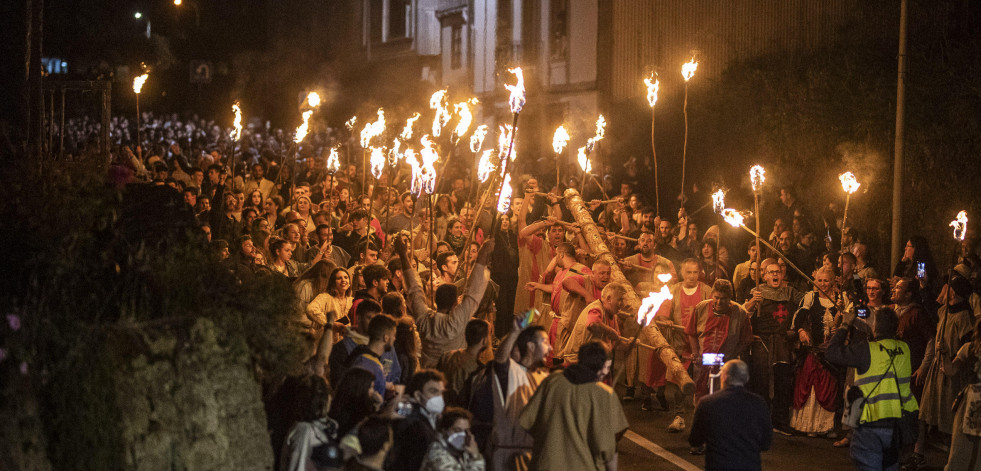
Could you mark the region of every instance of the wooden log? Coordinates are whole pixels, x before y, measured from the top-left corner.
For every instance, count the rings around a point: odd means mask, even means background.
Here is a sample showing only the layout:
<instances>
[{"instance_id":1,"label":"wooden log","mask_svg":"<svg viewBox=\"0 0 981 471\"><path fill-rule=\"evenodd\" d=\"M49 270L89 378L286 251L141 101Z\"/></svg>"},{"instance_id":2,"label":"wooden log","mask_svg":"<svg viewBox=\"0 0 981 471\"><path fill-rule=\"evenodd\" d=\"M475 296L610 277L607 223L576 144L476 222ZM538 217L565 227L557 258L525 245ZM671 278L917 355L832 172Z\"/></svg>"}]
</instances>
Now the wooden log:
<instances>
[{"instance_id":1,"label":"wooden log","mask_svg":"<svg viewBox=\"0 0 981 471\"><path fill-rule=\"evenodd\" d=\"M597 260L603 260L611 264L611 282L620 283L627 287L631 286L620 269L619 264L604 241L601 231L595 223L578 191L571 188L565 191L564 200L583 236ZM685 394L693 394L695 386L678 357L656 325L652 321L648 326L644 327L639 337L639 343L652 350L666 366L666 380L678 385ZM629 322L633 322L635 328L640 329L635 317L642 301L633 289L628 289L624 301L628 309L633 315L627 317ZM645 379L648 367L645 355L641 355L640 377Z\"/></svg>"}]
</instances>

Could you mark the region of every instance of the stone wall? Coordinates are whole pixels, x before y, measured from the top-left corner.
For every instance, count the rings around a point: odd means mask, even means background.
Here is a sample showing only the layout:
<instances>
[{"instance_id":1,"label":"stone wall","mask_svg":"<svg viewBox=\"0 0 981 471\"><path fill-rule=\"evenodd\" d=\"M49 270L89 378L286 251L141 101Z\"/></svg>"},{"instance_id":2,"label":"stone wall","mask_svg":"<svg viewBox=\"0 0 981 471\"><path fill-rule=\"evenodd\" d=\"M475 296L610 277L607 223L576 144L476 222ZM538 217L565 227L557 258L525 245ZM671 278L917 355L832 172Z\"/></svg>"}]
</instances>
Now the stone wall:
<instances>
[{"instance_id":1,"label":"stone wall","mask_svg":"<svg viewBox=\"0 0 981 471\"><path fill-rule=\"evenodd\" d=\"M254 377L245 345L222 346L219 341L220 335L211 321L201 318L191 327L189 337L183 341L171 336L145 340L149 350L127 360L119 369L116 387L118 405L122 422L120 426L125 452L125 468L156 470L212 470L219 469L258 470L273 469L273 458L259 386Z\"/></svg>"}]
</instances>

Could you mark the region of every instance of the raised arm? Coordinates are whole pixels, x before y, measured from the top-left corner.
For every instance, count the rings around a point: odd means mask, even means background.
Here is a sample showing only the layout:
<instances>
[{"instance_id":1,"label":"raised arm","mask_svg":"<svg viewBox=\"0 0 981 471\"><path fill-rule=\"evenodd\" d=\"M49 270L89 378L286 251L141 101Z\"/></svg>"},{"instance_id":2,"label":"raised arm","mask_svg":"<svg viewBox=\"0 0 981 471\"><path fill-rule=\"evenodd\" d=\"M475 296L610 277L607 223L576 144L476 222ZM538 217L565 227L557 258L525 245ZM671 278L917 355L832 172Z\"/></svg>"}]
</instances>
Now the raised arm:
<instances>
[{"instance_id":1,"label":"raised arm","mask_svg":"<svg viewBox=\"0 0 981 471\"><path fill-rule=\"evenodd\" d=\"M404 268L403 273L405 278L408 307L411 315L417 319L422 315L429 312L430 308L426 303L425 296L422 290L422 285L418 273L414 270ZM410 267L406 246L402 237L396 237L393 244L395 251L398 255L403 267Z\"/></svg>"}]
</instances>

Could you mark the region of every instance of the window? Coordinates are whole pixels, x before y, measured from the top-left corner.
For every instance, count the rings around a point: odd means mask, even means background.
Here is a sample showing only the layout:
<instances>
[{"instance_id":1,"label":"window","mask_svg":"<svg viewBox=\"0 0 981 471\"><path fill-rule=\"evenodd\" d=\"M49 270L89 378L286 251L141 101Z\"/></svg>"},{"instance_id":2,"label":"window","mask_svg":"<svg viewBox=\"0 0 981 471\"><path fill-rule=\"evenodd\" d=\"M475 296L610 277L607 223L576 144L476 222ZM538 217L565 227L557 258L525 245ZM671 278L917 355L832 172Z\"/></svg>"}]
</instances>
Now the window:
<instances>
[{"instance_id":1,"label":"window","mask_svg":"<svg viewBox=\"0 0 981 471\"><path fill-rule=\"evenodd\" d=\"M549 28L550 54L550 59L554 62L558 62L565 61L568 51L568 11L569 7L568 0L550 0L550 7Z\"/></svg>"},{"instance_id":2,"label":"window","mask_svg":"<svg viewBox=\"0 0 981 471\"><path fill-rule=\"evenodd\" d=\"M450 61L451 69L459 69L462 65L462 46L463 38L462 31L463 29L461 25L454 25L451 29Z\"/></svg>"},{"instance_id":3,"label":"window","mask_svg":"<svg viewBox=\"0 0 981 471\"><path fill-rule=\"evenodd\" d=\"M388 6L389 10L388 19L389 19L388 28L389 28L387 37L389 40L407 37L409 32L408 23L410 16L409 12L411 7L411 0L388 0Z\"/></svg>"}]
</instances>

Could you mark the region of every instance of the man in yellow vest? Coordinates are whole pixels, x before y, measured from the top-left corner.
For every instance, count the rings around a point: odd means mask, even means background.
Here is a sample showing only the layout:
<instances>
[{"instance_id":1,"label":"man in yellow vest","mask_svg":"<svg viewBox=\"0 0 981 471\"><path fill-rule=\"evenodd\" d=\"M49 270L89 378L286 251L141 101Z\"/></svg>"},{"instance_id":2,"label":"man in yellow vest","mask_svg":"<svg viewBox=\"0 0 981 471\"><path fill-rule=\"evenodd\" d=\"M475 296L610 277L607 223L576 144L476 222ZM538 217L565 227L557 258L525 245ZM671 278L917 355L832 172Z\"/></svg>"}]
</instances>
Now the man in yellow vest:
<instances>
[{"instance_id":1,"label":"man in yellow vest","mask_svg":"<svg viewBox=\"0 0 981 471\"><path fill-rule=\"evenodd\" d=\"M865 401L858 424L851 439L850 452L853 461L859 470L897 470L899 463L899 447L894 432L903 412L917 412L918 404L910 388L911 367L909 346L905 342L895 339L899 321L895 311L884 307L876 313L875 340L863 341L853 338L846 346L846 340L857 315L853 308L844 314L842 324L830 341L825 356L830 363L856 368L854 385L860 389Z\"/></svg>"}]
</instances>

